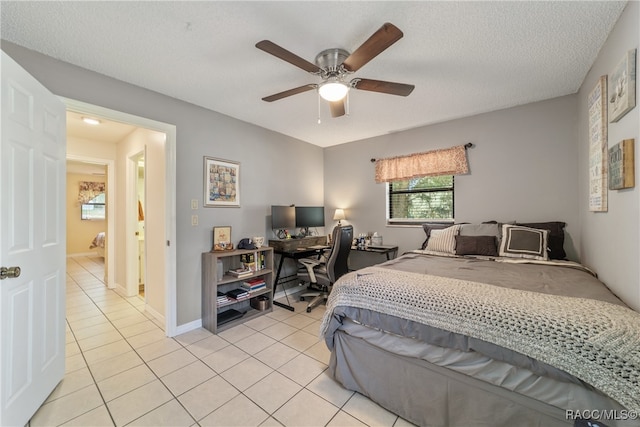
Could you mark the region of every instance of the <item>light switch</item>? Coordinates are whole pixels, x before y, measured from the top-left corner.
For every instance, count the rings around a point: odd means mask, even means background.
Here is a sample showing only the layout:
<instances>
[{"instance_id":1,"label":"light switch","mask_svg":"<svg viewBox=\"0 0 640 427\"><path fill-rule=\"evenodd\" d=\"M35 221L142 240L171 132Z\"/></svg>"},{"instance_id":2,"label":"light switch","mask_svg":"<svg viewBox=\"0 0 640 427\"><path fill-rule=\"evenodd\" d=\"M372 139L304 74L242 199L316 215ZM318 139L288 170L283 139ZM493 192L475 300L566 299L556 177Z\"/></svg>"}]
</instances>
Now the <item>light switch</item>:
<instances>
[{"instance_id":1,"label":"light switch","mask_svg":"<svg viewBox=\"0 0 640 427\"><path fill-rule=\"evenodd\" d=\"M198 215L192 215L191 220L192 226L197 226L198 224Z\"/></svg>"},{"instance_id":2,"label":"light switch","mask_svg":"<svg viewBox=\"0 0 640 427\"><path fill-rule=\"evenodd\" d=\"M193 210L197 210L198 208L198 200L196 199L192 199L191 202L191 209Z\"/></svg>"}]
</instances>

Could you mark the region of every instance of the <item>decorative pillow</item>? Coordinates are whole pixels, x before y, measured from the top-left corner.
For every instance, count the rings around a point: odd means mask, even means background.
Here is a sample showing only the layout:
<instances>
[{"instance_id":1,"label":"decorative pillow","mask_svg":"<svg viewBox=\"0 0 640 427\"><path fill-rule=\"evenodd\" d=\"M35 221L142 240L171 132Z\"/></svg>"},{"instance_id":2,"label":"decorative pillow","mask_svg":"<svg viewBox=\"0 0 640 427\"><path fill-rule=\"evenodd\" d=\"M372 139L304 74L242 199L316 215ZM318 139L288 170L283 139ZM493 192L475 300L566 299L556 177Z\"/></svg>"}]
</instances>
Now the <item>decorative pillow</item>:
<instances>
[{"instance_id":1,"label":"decorative pillow","mask_svg":"<svg viewBox=\"0 0 640 427\"><path fill-rule=\"evenodd\" d=\"M455 254L456 241L455 236L459 233L460 225L455 225L439 230L432 230L426 248L426 250Z\"/></svg>"},{"instance_id":2,"label":"decorative pillow","mask_svg":"<svg viewBox=\"0 0 640 427\"><path fill-rule=\"evenodd\" d=\"M497 223L483 223L481 224L463 224L460 230L460 236L494 236L499 238L501 234L501 225Z\"/></svg>"},{"instance_id":3,"label":"decorative pillow","mask_svg":"<svg viewBox=\"0 0 640 427\"><path fill-rule=\"evenodd\" d=\"M496 236L492 235L488 235L468 236L462 235L462 228L460 231L460 235L455 236L456 244L455 253L458 255L475 255L494 256L498 256L496 240L497 242Z\"/></svg>"},{"instance_id":4,"label":"decorative pillow","mask_svg":"<svg viewBox=\"0 0 640 427\"><path fill-rule=\"evenodd\" d=\"M539 229L507 224L503 224L502 229L502 238L500 246L499 255L504 257L521 258L544 260L548 260L547 245L548 230Z\"/></svg>"},{"instance_id":5,"label":"decorative pillow","mask_svg":"<svg viewBox=\"0 0 640 427\"><path fill-rule=\"evenodd\" d=\"M548 238L548 255L550 259L566 259L566 253L563 247L564 245L564 229L566 225L564 222L558 221L550 221L552 222L530 223L516 223L516 225L539 229L544 229L549 231Z\"/></svg>"},{"instance_id":6,"label":"decorative pillow","mask_svg":"<svg viewBox=\"0 0 640 427\"><path fill-rule=\"evenodd\" d=\"M421 246L422 250L426 249L429 240L432 232L434 230L439 230L444 229L451 226L453 224L449 223L426 223L422 225L424 231L426 235L426 237L424 241Z\"/></svg>"}]
</instances>

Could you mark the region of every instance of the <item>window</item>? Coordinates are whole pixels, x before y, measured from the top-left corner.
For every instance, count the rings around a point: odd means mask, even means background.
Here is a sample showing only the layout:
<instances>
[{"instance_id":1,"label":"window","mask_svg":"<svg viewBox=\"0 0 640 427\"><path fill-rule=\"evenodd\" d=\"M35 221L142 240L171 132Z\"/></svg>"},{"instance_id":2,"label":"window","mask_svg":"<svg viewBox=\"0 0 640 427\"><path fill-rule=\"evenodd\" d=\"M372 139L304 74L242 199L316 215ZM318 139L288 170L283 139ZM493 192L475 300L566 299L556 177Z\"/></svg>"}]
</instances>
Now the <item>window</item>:
<instances>
[{"instance_id":1,"label":"window","mask_svg":"<svg viewBox=\"0 0 640 427\"><path fill-rule=\"evenodd\" d=\"M401 181L387 182L387 221L391 224L412 224L433 221L439 222L454 221L454 181L453 174L433 177L424 177Z\"/></svg>"},{"instance_id":2,"label":"window","mask_svg":"<svg viewBox=\"0 0 640 427\"><path fill-rule=\"evenodd\" d=\"M101 193L87 202L81 204L81 220L102 220L106 219L106 214L105 201L106 195L105 193Z\"/></svg>"}]
</instances>

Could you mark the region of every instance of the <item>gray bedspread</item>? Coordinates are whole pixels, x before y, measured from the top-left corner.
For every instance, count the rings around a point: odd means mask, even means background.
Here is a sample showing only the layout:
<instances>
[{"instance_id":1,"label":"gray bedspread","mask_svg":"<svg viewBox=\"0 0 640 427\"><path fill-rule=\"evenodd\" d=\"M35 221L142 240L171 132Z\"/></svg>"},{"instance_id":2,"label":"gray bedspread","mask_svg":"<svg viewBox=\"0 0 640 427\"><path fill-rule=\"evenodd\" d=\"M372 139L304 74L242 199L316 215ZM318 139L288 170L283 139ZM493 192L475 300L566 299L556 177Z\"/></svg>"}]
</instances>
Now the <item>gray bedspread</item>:
<instances>
[{"instance_id":1,"label":"gray bedspread","mask_svg":"<svg viewBox=\"0 0 640 427\"><path fill-rule=\"evenodd\" d=\"M556 295L602 301L617 306L625 306L598 279L575 263L563 263L565 268L560 268L556 265L511 263L477 259L433 257L421 254L409 254L381 265L386 271L395 270L421 273L430 276L447 277L462 281L494 285L501 287L550 295ZM503 345L497 345L489 340L449 331L447 327L436 327L406 318L384 310L374 310L369 307L332 302L330 297L327 313L323 322L326 344L332 349L333 332L338 328L345 317L365 325L399 335L413 338L436 345L467 351L473 350L498 360L529 369L539 375L551 377L570 382L594 381L596 379L579 375L581 379L567 373L565 369L561 369ZM618 396L618 400L626 400L626 406L635 407L639 402L629 402L628 397ZM362 270L357 274L365 274L375 272L376 268ZM620 310L604 304L603 309ZM350 278L346 278L341 282L348 282ZM333 296L338 295L334 288ZM340 287L341 280L335 286ZM638 387L635 382L631 387Z\"/></svg>"}]
</instances>

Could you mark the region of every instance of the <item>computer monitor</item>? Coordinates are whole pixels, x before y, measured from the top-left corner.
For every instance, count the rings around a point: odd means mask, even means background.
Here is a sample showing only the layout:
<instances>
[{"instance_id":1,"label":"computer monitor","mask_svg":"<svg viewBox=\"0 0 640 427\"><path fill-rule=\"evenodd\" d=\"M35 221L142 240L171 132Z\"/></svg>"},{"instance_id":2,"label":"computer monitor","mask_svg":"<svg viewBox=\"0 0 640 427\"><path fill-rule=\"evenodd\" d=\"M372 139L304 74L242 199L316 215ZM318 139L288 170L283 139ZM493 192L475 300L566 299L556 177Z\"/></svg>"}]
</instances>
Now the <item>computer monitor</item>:
<instances>
[{"instance_id":1,"label":"computer monitor","mask_svg":"<svg viewBox=\"0 0 640 427\"><path fill-rule=\"evenodd\" d=\"M272 229L276 230L287 229L292 229L296 227L296 216L295 207L291 206L279 206L271 205L271 215Z\"/></svg>"},{"instance_id":2,"label":"computer monitor","mask_svg":"<svg viewBox=\"0 0 640 427\"><path fill-rule=\"evenodd\" d=\"M304 228L315 227L322 227L325 225L324 216L324 206L317 206L315 207L295 207L295 223L296 227Z\"/></svg>"}]
</instances>

